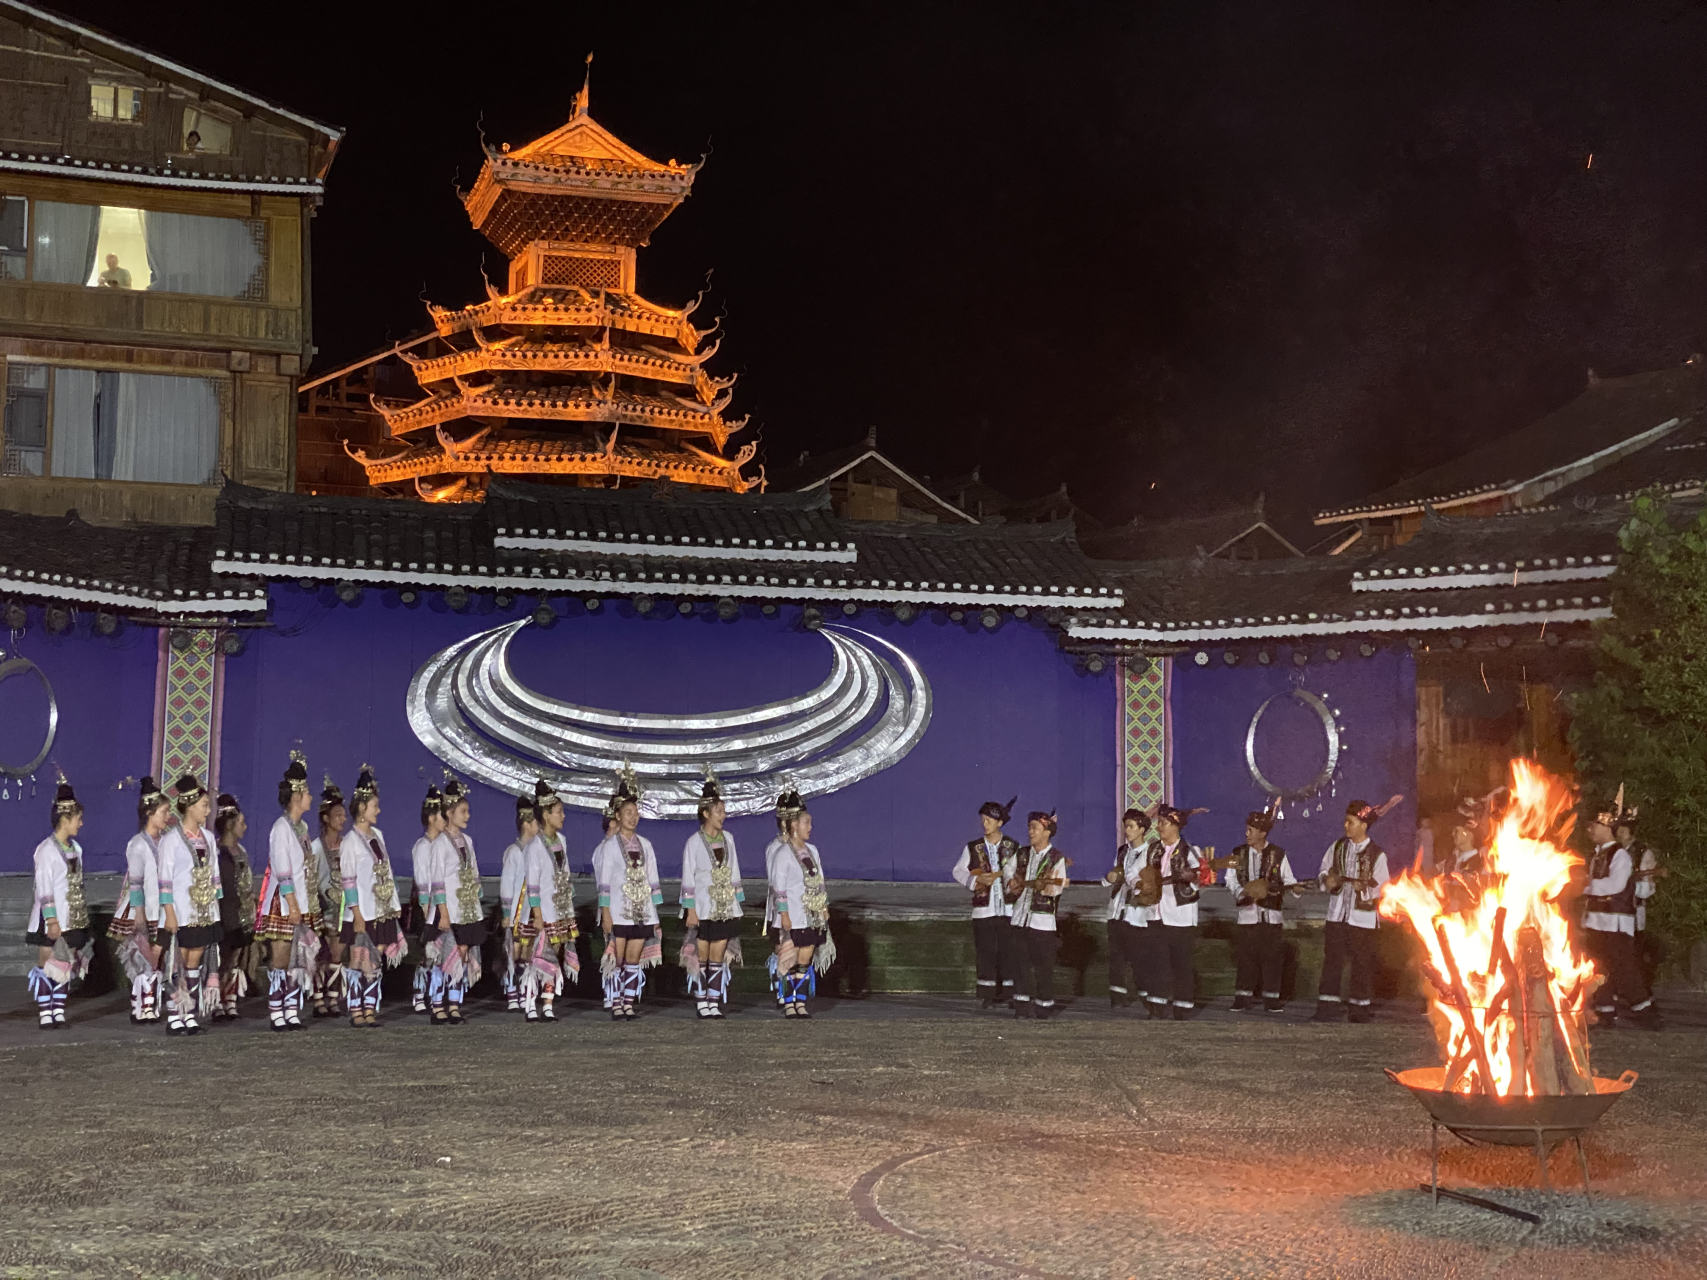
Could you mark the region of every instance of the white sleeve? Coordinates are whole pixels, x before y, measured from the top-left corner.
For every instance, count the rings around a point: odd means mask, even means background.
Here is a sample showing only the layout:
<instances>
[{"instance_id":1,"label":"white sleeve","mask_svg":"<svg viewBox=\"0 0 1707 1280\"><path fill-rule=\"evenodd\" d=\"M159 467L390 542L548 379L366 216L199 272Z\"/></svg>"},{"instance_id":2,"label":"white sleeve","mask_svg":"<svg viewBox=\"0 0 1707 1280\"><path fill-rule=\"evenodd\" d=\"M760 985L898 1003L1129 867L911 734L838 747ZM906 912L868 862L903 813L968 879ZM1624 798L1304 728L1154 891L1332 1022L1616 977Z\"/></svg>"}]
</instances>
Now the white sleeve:
<instances>
[{"instance_id":1,"label":"white sleeve","mask_svg":"<svg viewBox=\"0 0 1707 1280\"><path fill-rule=\"evenodd\" d=\"M963 887L969 889L975 889L970 869L970 849L963 846L951 872L953 879Z\"/></svg>"},{"instance_id":2,"label":"white sleeve","mask_svg":"<svg viewBox=\"0 0 1707 1280\"><path fill-rule=\"evenodd\" d=\"M681 907L698 911L696 885L697 869L694 845L700 834L696 831L686 839L683 849L678 902Z\"/></svg>"},{"instance_id":3,"label":"white sleeve","mask_svg":"<svg viewBox=\"0 0 1707 1280\"><path fill-rule=\"evenodd\" d=\"M1376 886L1386 883L1389 878L1389 868L1385 853L1381 853L1377 858L1372 869L1372 876Z\"/></svg>"},{"instance_id":4,"label":"white sleeve","mask_svg":"<svg viewBox=\"0 0 1707 1280\"><path fill-rule=\"evenodd\" d=\"M1298 883L1291 867L1288 856L1283 855L1280 870L1282 884L1287 885Z\"/></svg>"},{"instance_id":5,"label":"white sleeve","mask_svg":"<svg viewBox=\"0 0 1707 1280\"><path fill-rule=\"evenodd\" d=\"M1333 870L1335 846L1330 845L1323 857L1318 878L1323 878L1330 874Z\"/></svg>"}]
</instances>

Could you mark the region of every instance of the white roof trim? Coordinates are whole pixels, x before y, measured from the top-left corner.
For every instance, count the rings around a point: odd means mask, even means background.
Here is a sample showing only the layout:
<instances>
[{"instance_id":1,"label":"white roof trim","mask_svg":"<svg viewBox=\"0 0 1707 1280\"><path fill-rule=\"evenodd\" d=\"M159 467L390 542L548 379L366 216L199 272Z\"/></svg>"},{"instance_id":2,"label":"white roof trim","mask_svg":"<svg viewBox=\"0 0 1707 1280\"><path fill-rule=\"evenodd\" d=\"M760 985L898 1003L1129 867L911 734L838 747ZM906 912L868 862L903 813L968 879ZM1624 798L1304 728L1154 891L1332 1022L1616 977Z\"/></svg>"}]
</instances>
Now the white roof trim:
<instances>
[{"instance_id":1,"label":"white roof trim","mask_svg":"<svg viewBox=\"0 0 1707 1280\"><path fill-rule=\"evenodd\" d=\"M1427 497L1385 508L1375 509L1347 508L1319 513L1312 521L1317 525L1343 522L1350 519L1376 518L1420 512L1426 505L1440 509L1518 493L1527 488L1560 476L1576 468L1595 463L1613 456L1622 457L1659 438L1681 424L1681 419L1674 416L1664 422L1598 450L1542 472L1525 480L1489 485L1474 491L1441 498Z\"/></svg>"},{"instance_id":2,"label":"white roof trim","mask_svg":"<svg viewBox=\"0 0 1707 1280\"><path fill-rule=\"evenodd\" d=\"M50 160L19 158L30 153L9 152L0 155L0 171L44 174L110 181L128 184L202 190L298 195L320 195L324 193L323 184L316 180L285 177L215 178L187 175L151 173L135 165L125 171L106 162L75 162L68 158Z\"/></svg>"},{"instance_id":3,"label":"white roof trim","mask_svg":"<svg viewBox=\"0 0 1707 1280\"><path fill-rule=\"evenodd\" d=\"M904 471L873 447L831 473L795 491L804 492L827 485L831 481L849 471L867 459L873 458L954 515L973 524L981 524L976 518L941 497L928 487Z\"/></svg>"},{"instance_id":4,"label":"white roof trim","mask_svg":"<svg viewBox=\"0 0 1707 1280\"><path fill-rule=\"evenodd\" d=\"M1479 588L1488 587L1514 587L1552 582L1578 581L1611 577L1617 566L1608 564L1540 570L1489 571L1444 573L1415 571L1405 577L1355 578L1351 589L1360 592Z\"/></svg>"},{"instance_id":5,"label":"white roof trim","mask_svg":"<svg viewBox=\"0 0 1707 1280\"><path fill-rule=\"evenodd\" d=\"M1279 639L1298 636L1453 630L1477 627L1510 627L1538 621L1563 624L1604 620L1614 615L1610 606L1453 615L1415 615L1408 617L1322 620L1295 624L1276 624L1223 627L1184 626L1163 630L1148 626L1085 624L1068 626L1067 633L1072 639L1143 640L1166 642L1207 642L1232 640Z\"/></svg>"},{"instance_id":6,"label":"white roof trim","mask_svg":"<svg viewBox=\"0 0 1707 1280\"><path fill-rule=\"evenodd\" d=\"M269 607L265 595L208 595L190 598L164 598L75 586L38 579L21 578L0 575L0 590L20 595L72 601L78 603L111 606L118 609L170 614L220 614L240 612L264 612Z\"/></svg>"},{"instance_id":7,"label":"white roof trim","mask_svg":"<svg viewBox=\"0 0 1707 1280\"><path fill-rule=\"evenodd\" d=\"M45 25L76 33L80 43L87 45L104 45L124 51L163 71L216 89L281 116L324 135L335 142L343 137L344 131L300 114L154 53L73 21L58 13L14 0L4 0L4 7L26 14Z\"/></svg>"},{"instance_id":8,"label":"white roof trim","mask_svg":"<svg viewBox=\"0 0 1707 1280\"><path fill-rule=\"evenodd\" d=\"M740 582L708 576L699 581L681 581L678 576L641 579L625 577L475 572L452 572L322 565L307 561L295 564L214 558L212 571L290 581L302 578L440 589L458 586L490 591L505 590L529 594L583 592L611 595L662 594L704 596L732 596L802 602L908 603L968 607L1075 607L1102 610L1124 608L1124 596L1117 589L1104 596L1089 589L1070 593L1059 589L1025 591L934 588L924 584L917 588L862 586L801 585L797 582Z\"/></svg>"},{"instance_id":9,"label":"white roof trim","mask_svg":"<svg viewBox=\"0 0 1707 1280\"><path fill-rule=\"evenodd\" d=\"M838 550L815 550L766 547L715 546L686 543L663 543L508 535L500 534L493 537L493 546L505 549L625 555L663 559L700 559L717 560L856 563L858 553L852 544Z\"/></svg>"}]
</instances>

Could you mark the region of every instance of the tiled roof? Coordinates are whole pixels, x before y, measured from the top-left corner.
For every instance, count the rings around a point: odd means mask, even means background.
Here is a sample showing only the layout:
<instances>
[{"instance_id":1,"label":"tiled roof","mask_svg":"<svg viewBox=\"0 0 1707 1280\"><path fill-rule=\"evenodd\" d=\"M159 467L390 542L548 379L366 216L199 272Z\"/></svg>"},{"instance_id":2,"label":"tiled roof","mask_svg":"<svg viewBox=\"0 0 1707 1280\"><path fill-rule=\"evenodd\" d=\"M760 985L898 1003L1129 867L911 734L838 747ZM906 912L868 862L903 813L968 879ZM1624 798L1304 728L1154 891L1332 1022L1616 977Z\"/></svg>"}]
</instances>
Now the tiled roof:
<instances>
[{"instance_id":1,"label":"tiled roof","mask_svg":"<svg viewBox=\"0 0 1707 1280\"><path fill-rule=\"evenodd\" d=\"M1707 413L1612 465L1551 495L1550 502L1580 510L1593 509L1610 500L1627 499L1654 487L1680 495L1700 493L1707 484Z\"/></svg>"},{"instance_id":2,"label":"tiled roof","mask_svg":"<svg viewBox=\"0 0 1707 1280\"><path fill-rule=\"evenodd\" d=\"M1084 537L1086 548L1091 554L1112 559L1166 559L1188 557L1199 551L1212 557L1249 534L1259 532L1271 540L1280 555L1299 556L1298 549L1267 523L1260 502L1227 509L1171 519L1146 520L1141 518Z\"/></svg>"},{"instance_id":3,"label":"tiled roof","mask_svg":"<svg viewBox=\"0 0 1707 1280\"><path fill-rule=\"evenodd\" d=\"M1555 476L1565 479L1573 468L1611 467L1625 451L1632 452L1695 418L1707 405L1707 362L1697 359L1681 366L1593 383L1573 401L1530 425L1373 495L1360 504L1318 513L1317 524L1420 510L1425 502L1437 506L1484 500L1511 493Z\"/></svg>"},{"instance_id":4,"label":"tiled roof","mask_svg":"<svg viewBox=\"0 0 1707 1280\"><path fill-rule=\"evenodd\" d=\"M486 505L497 546L660 555L678 547L691 556L722 559L737 558L743 552L758 552L754 559L853 559L854 542L831 513L827 491L739 495L685 490L677 486L618 490L538 485L495 480L488 492Z\"/></svg>"},{"instance_id":5,"label":"tiled roof","mask_svg":"<svg viewBox=\"0 0 1707 1280\"><path fill-rule=\"evenodd\" d=\"M1352 575L1354 591L1396 590L1579 581L1610 576L1616 566L1619 528L1630 518L1627 508L1609 506L1592 512L1559 506L1479 518L1427 517L1418 533L1405 544L1359 560Z\"/></svg>"},{"instance_id":6,"label":"tiled roof","mask_svg":"<svg viewBox=\"0 0 1707 1280\"><path fill-rule=\"evenodd\" d=\"M136 185L173 187L183 189L275 194L282 193L294 196L319 195L324 194L324 186L319 180L305 176L236 174L200 168L190 170L166 166L117 163L105 160L25 150L0 151L0 171L30 174L46 174L103 180Z\"/></svg>"},{"instance_id":7,"label":"tiled roof","mask_svg":"<svg viewBox=\"0 0 1707 1280\"><path fill-rule=\"evenodd\" d=\"M36 516L0 511L0 597L50 600L136 612L201 615L264 611L267 606L265 584L250 578L219 575L212 571L214 531L203 527L96 527L73 518Z\"/></svg>"},{"instance_id":8,"label":"tiled roof","mask_svg":"<svg viewBox=\"0 0 1707 1280\"><path fill-rule=\"evenodd\" d=\"M645 490L617 492L497 482L484 504L438 504L366 498L307 497L228 486L220 498L214 535L216 567L279 579L337 579L441 589L452 586L571 591L671 592L748 599L965 606L1119 607L1121 594L1105 573L1078 550L1070 524L984 527L838 521L826 508L822 493L732 496L682 491L667 499ZM554 528L575 537L551 539L544 531ZM625 535L599 544L598 531Z\"/></svg>"}]
</instances>

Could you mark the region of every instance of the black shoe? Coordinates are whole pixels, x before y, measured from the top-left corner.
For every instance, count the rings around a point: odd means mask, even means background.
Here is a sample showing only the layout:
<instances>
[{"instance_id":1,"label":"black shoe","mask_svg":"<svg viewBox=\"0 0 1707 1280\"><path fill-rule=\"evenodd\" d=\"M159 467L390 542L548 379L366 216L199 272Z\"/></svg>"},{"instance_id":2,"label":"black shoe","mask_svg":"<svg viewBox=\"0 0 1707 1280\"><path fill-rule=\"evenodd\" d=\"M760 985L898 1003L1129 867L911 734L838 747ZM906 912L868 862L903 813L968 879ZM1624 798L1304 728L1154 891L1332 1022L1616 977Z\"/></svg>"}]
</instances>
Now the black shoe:
<instances>
[{"instance_id":1,"label":"black shoe","mask_svg":"<svg viewBox=\"0 0 1707 1280\"><path fill-rule=\"evenodd\" d=\"M1195 1007L1191 1007L1175 1005L1172 1010L1172 1016L1174 1021L1182 1022L1190 1020L1195 1012Z\"/></svg>"},{"instance_id":2,"label":"black shoe","mask_svg":"<svg viewBox=\"0 0 1707 1280\"><path fill-rule=\"evenodd\" d=\"M1167 1015L1167 1006L1164 1001L1145 1000L1146 1017L1151 1020L1165 1019Z\"/></svg>"},{"instance_id":3,"label":"black shoe","mask_svg":"<svg viewBox=\"0 0 1707 1280\"><path fill-rule=\"evenodd\" d=\"M1651 1006L1637 1013L1631 1015L1632 1020L1642 1029L1656 1032L1664 1029L1664 1021L1656 1005Z\"/></svg>"},{"instance_id":4,"label":"black shoe","mask_svg":"<svg viewBox=\"0 0 1707 1280\"><path fill-rule=\"evenodd\" d=\"M1373 1019L1372 1011L1368 1007L1354 1006L1348 1013L1348 1022L1355 1024L1369 1024Z\"/></svg>"},{"instance_id":5,"label":"black shoe","mask_svg":"<svg viewBox=\"0 0 1707 1280\"><path fill-rule=\"evenodd\" d=\"M1318 1023L1339 1023L1342 1019L1342 1010L1338 1002L1319 1002L1311 1020Z\"/></svg>"},{"instance_id":6,"label":"black shoe","mask_svg":"<svg viewBox=\"0 0 1707 1280\"><path fill-rule=\"evenodd\" d=\"M982 996L979 1000L979 1009L986 1010L992 1007L994 1002L992 998L988 996Z\"/></svg>"},{"instance_id":7,"label":"black shoe","mask_svg":"<svg viewBox=\"0 0 1707 1280\"><path fill-rule=\"evenodd\" d=\"M1021 1000L1017 998L1012 1001L1013 1016L1017 1019L1025 1016L1031 1003L1029 1000Z\"/></svg>"},{"instance_id":8,"label":"black shoe","mask_svg":"<svg viewBox=\"0 0 1707 1280\"><path fill-rule=\"evenodd\" d=\"M1271 1013L1278 1013L1283 1011L1285 1007L1284 1001L1277 999L1265 1000L1263 1004L1263 1011Z\"/></svg>"},{"instance_id":9,"label":"black shoe","mask_svg":"<svg viewBox=\"0 0 1707 1280\"><path fill-rule=\"evenodd\" d=\"M458 1026L465 1025L465 1019L463 1018L459 1004L452 1004L449 1009L447 1015L449 1025Z\"/></svg>"},{"instance_id":10,"label":"black shoe","mask_svg":"<svg viewBox=\"0 0 1707 1280\"><path fill-rule=\"evenodd\" d=\"M1252 997L1240 994L1234 997L1231 1007L1233 1011L1244 1011L1251 1007L1252 1003Z\"/></svg>"}]
</instances>

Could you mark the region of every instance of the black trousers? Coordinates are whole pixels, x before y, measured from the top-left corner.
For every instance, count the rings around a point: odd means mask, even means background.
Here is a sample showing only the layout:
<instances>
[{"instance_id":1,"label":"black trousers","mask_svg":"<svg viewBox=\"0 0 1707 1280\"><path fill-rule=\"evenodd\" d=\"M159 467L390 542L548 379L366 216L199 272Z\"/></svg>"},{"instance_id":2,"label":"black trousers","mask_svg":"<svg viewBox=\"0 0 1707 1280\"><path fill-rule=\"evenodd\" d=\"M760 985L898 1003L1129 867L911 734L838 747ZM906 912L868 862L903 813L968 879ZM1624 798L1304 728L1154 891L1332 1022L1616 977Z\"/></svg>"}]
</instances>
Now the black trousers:
<instances>
[{"instance_id":1,"label":"black trousers","mask_svg":"<svg viewBox=\"0 0 1707 1280\"><path fill-rule=\"evenodd\" d=\"M1622 996L1632 1012L1639 1012L1651 1005L1651 993L1644 979L1635 938L1628 934L1583 928L1584 948L1597 969L1607 980L1596 992L1593 1002L1597 1011L1610 1012L1615 1008L1615 996Z\"/></svg>"},{"instance_id":2,"label":"black trousers","mask_svg":"<svg viewBox=\"0 0 1707 1280\"><path fill-rule=\"evenodd\" d=\"M1235 935L1236 973L1236 993L1247 997L1260 995L1272 999L1279 999L1283 953L1283 926L1277 923L1238 924Z\"/></svg>"},{"instance_id":3,"label":"black trousers","mask_svg":"<svg viewBox=\"0 0 1707 1280\"><path fill-rule=\"evenodd\" d=\"M1011 928L1006 917L1001 915L972 920L975 948L978 995L992 998L1005 987L1010 994L1018 967L1010 938Z\"/></svg>"},{"instance_id":4,"label":"black trousers","mask_svg":"<svg viewBox=\"0 0 1707 1280\"><path fill-rule=\"evenodd\" d=\"M1144 932L1158 934L1157 941L1166 961L1166 983L1159 972L1152 989L1170 989L1174 1006L1188 1008L1194 1005L1195 973L1194 950L1198 932L1197 926L1171 926L1153 922Z\"/></svg>"},{"instance_id":5,"label":"black trousers","mask_svg":"<svg viewBox=\"0 0 1707 1280\"><path fill-rule=\"evenodd\" d=\"M1376 929L1357 927L1345 922L1329 922L1324 929L1324 957L1319 989L1319 1000L1335 1003L1342 1001L1342 976L1348 960L1350 967L1349 991L1344 995L1351 1005L1367 1006L1371 1003L1376 955Z\"/></svg>"},{"instance_id":6,"label":"black trousers","mask_svg":"<svg viewBox=\"0 0 1707 1280\"><path fill-rule=\"evenodd\" d=\"M1111 993L1142 997L1146 991L1147 976L1141 942L1134 936L1144 931L1115 918L1107 922L1109 988Z\"/></svg>"},{"instance_id":7,"label":"black trousers","mask_svg":"<svg viewBox=\"0 0 1707 1280\"><path fill-rule=\"evenodd\" d=\"M1015 995L1016 1000L1034 1000L1040 1007L1051 1007L1054 1003L1054 969L1059 949L1059 933L1025 927L1014 929L1016 949L1022 964L1020 986Z\"/></svg>"}]
</instances>

